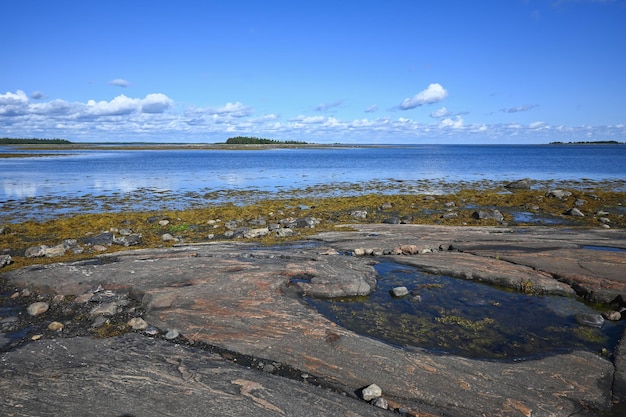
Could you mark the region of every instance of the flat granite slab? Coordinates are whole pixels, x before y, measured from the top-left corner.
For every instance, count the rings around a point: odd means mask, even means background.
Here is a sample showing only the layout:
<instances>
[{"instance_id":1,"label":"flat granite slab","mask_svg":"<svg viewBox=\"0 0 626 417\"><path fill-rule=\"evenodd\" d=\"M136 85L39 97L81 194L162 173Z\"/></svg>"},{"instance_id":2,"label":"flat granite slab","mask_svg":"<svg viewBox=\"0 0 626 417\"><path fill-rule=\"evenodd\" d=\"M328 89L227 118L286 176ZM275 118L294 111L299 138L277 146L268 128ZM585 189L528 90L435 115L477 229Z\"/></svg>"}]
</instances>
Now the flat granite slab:
<instances>
[{"instance_id":1,"label":"flat granite slab","mask_svg":"<svg viewBox=\"0 0 626 417\"><path fill-rule=\"evenodd\" d=\"M309 243L305 242L282 249L257 247L241 243L220 243L163 249L128 251L100 257L96 260L27 268L3 274L14 285L63 294L80 294L99 285L106 289L128 292L143 301L146 322L163 329L176 329L190 342L203 342L243 354L278 362L324 379L350 393L374 382L381 387L385 398L415 415L490 416L545 416L608 415L614 402L624 401L623 393L612 388L623 386L624 370L608 360L589 352L576 352L514 363L476 360L400 349L341 328L302 302L297 293L327 289L331 295L354 291L365 291L375 285L374 259L367 256L346 256L358 249L391 249L407 245L430 250L418 255L390 255L397 261L452 271L467 279L484 279L492 269L506 275L514 282L537 276L548 287L554 283L560 292L577 285L589 292L619 297L626 293L624 275L625 252L582 249L582 245L626 248L626 234L621 230L564 230L545 228L474 228L407 225L352 225L350 230L320 234ZM7 405L18 392L0 384L3 404ZM3 365L17 351L0 356ZM115 339L98 343L110 343L108 349L117 349ZM27 374L39 366L34 360L31 369L22 369ZM300 286L302 276L313 286ZM490 266L481 269L477 259ZM177 378L167 378L174 386ZM20 382L29 385L27 377Z\"/></svg>"}]
</instances>

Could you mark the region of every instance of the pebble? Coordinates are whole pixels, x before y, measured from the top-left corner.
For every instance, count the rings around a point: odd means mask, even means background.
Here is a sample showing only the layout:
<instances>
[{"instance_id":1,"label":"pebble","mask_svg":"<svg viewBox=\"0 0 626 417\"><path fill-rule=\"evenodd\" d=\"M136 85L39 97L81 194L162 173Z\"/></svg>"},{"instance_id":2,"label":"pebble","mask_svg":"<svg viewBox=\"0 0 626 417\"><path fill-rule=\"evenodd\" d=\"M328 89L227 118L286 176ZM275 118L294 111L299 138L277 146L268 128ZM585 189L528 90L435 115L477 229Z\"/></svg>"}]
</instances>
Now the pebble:
<instances>
[{"instance_id":1,"label":"pebble","mask_svg":"<svg viewBox=\"0 0 626 417\"><path fill-rule=\"evenodd\" d=\"M176 338L180 335L179 331L176 329L169 329L165 335L165 338L169 340L172 340Z\"/></svg>"},{"instance_id":2,"label":"pebble","mask_svg":"<svg viewBox=\"0 0 626 417\"><path fill-rule=\"evenodd\" d=\"M101 315L104 316L112 316L116 314L117 312L117 307L118 307L116 302L109 302L111 303L102 304L95 307L91 310L90 314L93 316Z\"/></svg>"},{"instance_id":3,"label":"pebble","mask_svg":"<svg viewBox=\"0 0 626 417\"><path fill-rule=\"evenodd\" d=\"M63 329L64 327L65 326L61 323L57 321L53 321L48 325L48 329L52 331L59 331Z\"/></svg>"},{"instance_id":4,"label":"pebble","mask_svg":"<svg viewBox=\"0 0 626 417\"><path fill-rule=\"evenodd\" d=\"M599 314L590 314L583 313L579 314L576 314L574 318L576 322L580 325L599 328L603 326L605 319Z\"/></svg>"},{"instance_id":5,"label":"pebble","mask_svg":"<svg viewBox=\"0 0 626 417\"><path fill-rule=\"evenodd\" d=\"M409 292L408 288L404 286L399 286L401 287L396 287L391 290L393 296L398 298L401 297L407 296L409 293Z\"/></svg>"},{"instance_id":6,"label":"pebble","mask_svg":"<svg viewBox=\"0 0 626 417\"><path fill-rule=\"evenodd\" d=\"M618 311L606 311L608 312L603 312L602 315L606 320L613 321L617 321L621 320L622 316L622 314Z\"/></svg>"},{"instance_id":7,"label":"pebble","mask_svg":"<svg viewBox=\"0 0 626 417\"><path fill-rule=\"evenodd\" d=\"M36 302L30 305L29 305L27 309L28 313L32 316L37 316L42 314L49 310L49 304L45 302Z\"/></svg>"},{"instance_id":8,"label":"pebble","mask_svg":"<svg viewBox=\"0 0 626 417\"><path fill-rule=\"evenodd\" d=\"M372 401L372 405L373 405L379 408L387 410L389 408L388 403L383 397L378 397Z\"/></svg>"},{"instance_id":9,"label":"pebble","mask_svg":"<svg viewBox=\"0 0 626 417\"><path fill-rule=\"evenodd\" d=\"M136 330L144 330L148 328L148 323L143 319L139 317L137 318L133 318L129 320L127 324L133 329Z\"/></svg>"},{"instance_id":10,"label":"pebble","mask_svg":"<svg viewBox=\"0 0 626 417\"><path fill-rule=\"evenodd\" d=\"M362 389L362 396L363 400L368 402L372 400L382 396L382 390L379 386L375 384L372 384Z\"/></svg>"}]
</instances>

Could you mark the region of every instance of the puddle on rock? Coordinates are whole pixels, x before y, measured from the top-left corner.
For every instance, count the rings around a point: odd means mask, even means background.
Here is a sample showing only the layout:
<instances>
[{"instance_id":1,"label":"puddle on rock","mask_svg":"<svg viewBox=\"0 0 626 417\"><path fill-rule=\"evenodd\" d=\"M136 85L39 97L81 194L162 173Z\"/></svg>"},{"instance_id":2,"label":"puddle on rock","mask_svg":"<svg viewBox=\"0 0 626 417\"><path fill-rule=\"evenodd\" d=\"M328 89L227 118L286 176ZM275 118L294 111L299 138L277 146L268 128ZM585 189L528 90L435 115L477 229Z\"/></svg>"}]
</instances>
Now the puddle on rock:
<instances>
[{"instance_id":1,"label":"puddle on rock","mask_svg":"<svg viewBox=\"0 0 626 417\"><path fill-rule=\"evenodd\" d=\"M369 297L329 300L306 298L307 302L315 307L327 317L342 326L361 334L410 350L425 350L437 353L458 355L470 358L496 360L522 360L576 350L586 350L599 353L604 349L613 352L623 330L623 322L606 322L600 329L578 325L573 317L578 313L598 313L572 297L534 296L504 290L484 284L450 277L423 273L412 267L389 262L382 262L375 266L379 275L377 289ZM406 286L411 293L406 297L394 298L390 292L396 286Z\"/></svg>"}]
</instances>

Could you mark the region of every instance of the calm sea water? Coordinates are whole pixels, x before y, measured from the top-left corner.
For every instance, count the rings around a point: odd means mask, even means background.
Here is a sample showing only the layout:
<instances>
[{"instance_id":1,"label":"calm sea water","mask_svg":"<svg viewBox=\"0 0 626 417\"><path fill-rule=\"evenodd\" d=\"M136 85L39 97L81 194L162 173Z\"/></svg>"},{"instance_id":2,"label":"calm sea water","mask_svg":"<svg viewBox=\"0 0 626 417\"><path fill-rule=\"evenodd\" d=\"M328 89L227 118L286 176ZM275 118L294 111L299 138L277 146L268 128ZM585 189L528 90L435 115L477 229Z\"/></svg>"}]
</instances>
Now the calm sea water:
<instances>
[{"instance_id":1,"label":"calm sea water","mask_svg":"<svg viewBox=\"0 0 626 417\"><path fill-rule=\"evenodd\" d=\"M57 151L58 156L0 159L0 216L18 214L21 203L42 203L43 208L29 213L38 216L58 212L71 205L68 201L82 198L115 196L120 198L131 197L133 208L144 209L162 203L177 208L214 201L219 193L225 195L233 191L264 195L299 189L316 190L334 184L404 183L404 191L413 184L422 188L429 182L432 188L442 183L486 181L510 181L522 178L541 180L620 180L623 186L626 176L626 145L608 145L551 146L547 145L417 145L390 147L254 150L248 151L205 150L98 150L65 152ZM87 210L97 210L102 208L95 206Z\"/></svg>"}]
</instances>

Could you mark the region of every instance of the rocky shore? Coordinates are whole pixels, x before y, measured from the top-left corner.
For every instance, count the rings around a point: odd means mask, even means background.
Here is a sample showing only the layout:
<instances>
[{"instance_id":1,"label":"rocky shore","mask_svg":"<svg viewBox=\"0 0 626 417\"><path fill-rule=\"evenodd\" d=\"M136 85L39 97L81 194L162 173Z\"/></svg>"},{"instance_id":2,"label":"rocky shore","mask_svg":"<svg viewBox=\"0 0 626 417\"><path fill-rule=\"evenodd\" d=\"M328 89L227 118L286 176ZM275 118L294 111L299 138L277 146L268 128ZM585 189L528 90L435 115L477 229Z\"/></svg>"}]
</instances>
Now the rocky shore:
<instances>
[{"instance_id":1,"label":"rocky shore","mask_svg":"<svg viewBox=\"0 0 626 417\"><path fill-rule=\"evenodd\" d=\"M481 225L413 224L393 200L388 206L351 207L344 214L355 222L328 223L328 218L313 209L304 216L281 214L279 218L252 216L229 225L212 218L221 236L192 243L184 228L170 228L172 217L156 216L149 224L163 247L146 247L147 233L131 224L115 223L112 229L86 235L62 237L54 244L23 245L17 251L16 226L5 226L2 235L13 250L2 256L2 303L0 313L0 414L10 416L61 415L141 416L146 415L305 415L512 416L619 416L626 410L626 342L610 352L572 351L540 358L509 362L476 360L389 345L342 328L302 301L302 296L326 297L366 296L377 289L376 261L389 260L428 272L494 284L525 293L577 297L600 304L593 317L578 317L581 326L601 326L604 319L620 324L626 303L626 235L618 211L607 210L608 223L596 217L593 228L511 224L509 213L500 206L470 210L444 200L437 218L445 223L444 214L457 211L462 219L474 218ZM550 198L574 206L577 195ZM290 230L293 236L278 236L279 230Z\"/></svg>"},{"instance_id":2,"label":"rocky shore","mask_svg":"<svg viewBox=\"0 0 626 417\"><path fill-rule=\"evenodd\" d=\"M530 279L536 291L571 290L612 301L615 311L624 306L626 280L623 274L626 252L584 250L589 245L626 249L623 230L594 230L572 231L549 228L516 229L496 227L482 228L375 224L350 226L349 230L320 233L307 241L283 251L240 242L220 243L120 252L88 260L29 267L2 274L16 291L13 299L40 297L49 307L26 313L40 321L40 325L28 333L31 342L22 340L1 356L3 415L38 415L45 407L70 416L79 406L62 395L69 390L83 396L112 395L115 401L99 401L102 408L92 415L145 415L147 405L137 381L160 387L159 397L170 395L171 407L199 414L186 406L194 395L207 398L219 415L248 415L230 403L244 404L249 413L316 415L310 405L285 400L294 392L265 378L284 370L297 381L282 382L337 402L358 415L382 413L374 407L364 409L355 399L372 383L380 387L388 409L407 415L605 415L623 402L624 364L619 348L614 362L592 352L575 352L516 363L487 362L399 349L343 329L301 302L298 294L309 292L328 297L366 293L375 287L375 275L370 266L378 249L386 256L430 270L437 268L462 278L488 280L490 275L509 278L516 285ZM238 357L248 359L248 364L235 376ZM321 390L300 382L310 379L331 390ZM175 395L186 385L188 393L184 401ZM232 371L209 372L210 367L227 367ZM328 412L329 403L319 407L319 416ZM41 355L45 354L50 367L41 367ZM311 278L308 283L292 279L305 275ZM139 360L142 351L157 352ZM211 365L201 366L194 361L206 361ZM93 380L95 387L79 382ZM112 378L122 386L112 387ZM63 327L50 326L58 321Z\"/></svg>"}]
</instances>

